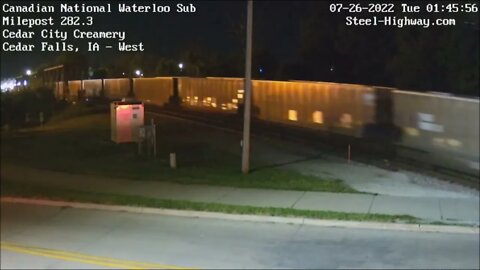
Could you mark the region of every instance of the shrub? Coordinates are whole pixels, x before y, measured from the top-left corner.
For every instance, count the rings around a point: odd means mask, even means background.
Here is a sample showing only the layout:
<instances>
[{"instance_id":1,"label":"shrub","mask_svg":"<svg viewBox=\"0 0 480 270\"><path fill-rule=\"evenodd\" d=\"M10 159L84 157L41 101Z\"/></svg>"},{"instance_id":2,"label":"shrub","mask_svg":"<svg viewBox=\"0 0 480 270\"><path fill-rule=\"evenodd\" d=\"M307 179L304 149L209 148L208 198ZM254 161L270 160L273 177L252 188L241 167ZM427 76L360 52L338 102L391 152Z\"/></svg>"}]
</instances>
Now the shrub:
<instances>
[{"instance_id":1,"label":"shrub","mask_svg":"<svg viewBox=\"0 0 480 270\"><path fill-rule=\"evenodd\" d=\"M2 126L8 125L12 127L20 127L28 125L33 125L40 124L39 115L43 113L45 121L50 118L57 105L53 92L54 90L44 87L33 89L25 89L1 93L1 122Z\"/></svg>"}]
</instances>

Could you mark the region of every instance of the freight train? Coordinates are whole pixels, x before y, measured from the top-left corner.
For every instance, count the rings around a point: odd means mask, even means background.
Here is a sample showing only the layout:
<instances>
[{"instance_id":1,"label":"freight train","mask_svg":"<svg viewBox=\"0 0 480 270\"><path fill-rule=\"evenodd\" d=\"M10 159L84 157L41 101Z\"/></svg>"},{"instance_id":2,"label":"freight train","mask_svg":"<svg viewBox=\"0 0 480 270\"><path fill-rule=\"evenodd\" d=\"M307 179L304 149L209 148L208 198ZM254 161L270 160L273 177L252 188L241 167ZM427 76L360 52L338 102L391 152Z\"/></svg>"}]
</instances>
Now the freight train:
<instances>
[{"instance_id":1,"label":"freight train","mask_svg":"<svg viewBox=\"0 0 480 270\"><path fill-rule=\"evenodd\" d=\"M252 80L252 98L255 111L254 117L265 121L312 130L316 130L358 138L375 138L391 140L395 146L397 155L403 157L475 176L479 175L480 168L479 155L479 100L474 98L466 98L436 93L423 93L406 91L390 88L350 84L302 81L280 81ZM215 111L219 113L237 113L244 99L243 79L210 77L202 78L178 77L157 77L151 78L80 80L68 81L68 91L64 91L64 82L57 83L55 92L58 98L73 100L83 96L89 97L103 96L113 100L130 96L152 105L162 106L174 100L179 100L182 107L191 109Z\"/></svg>"}]
</instances>

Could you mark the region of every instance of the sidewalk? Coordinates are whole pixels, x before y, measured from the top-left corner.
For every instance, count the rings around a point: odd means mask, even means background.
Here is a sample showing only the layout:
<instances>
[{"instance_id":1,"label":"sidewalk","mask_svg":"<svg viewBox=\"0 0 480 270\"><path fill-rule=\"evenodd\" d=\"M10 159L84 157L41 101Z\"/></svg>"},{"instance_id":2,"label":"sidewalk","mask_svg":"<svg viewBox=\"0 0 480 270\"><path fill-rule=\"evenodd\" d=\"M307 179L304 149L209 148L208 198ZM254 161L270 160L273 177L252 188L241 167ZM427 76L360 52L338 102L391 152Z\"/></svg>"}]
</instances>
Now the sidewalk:
<instances>
[{"instance_id":1,"label":"sidewalk","mask_svg":"<svg viewBox=\"0 0 480 270\"><path fill-rule=\"evenodd\" d=\"M186 185L164 182L153 182L135 181L102 177L71 174L21 167L15 165L3 164L1 171L1 179L23 183L36 183L53 187L126 195L136 195L163 199L184 200L196 202L206 202L236 205L245 205L263 207L276 207L306 210L319 210L358 213L393 214L397 215L406 214L428 221L437 221L461 223L479 225L479 200L462 198L408 197L383 195L334 193L322 192L312 192L225 187L200 185Z\"/></svg>"}]
</instances>

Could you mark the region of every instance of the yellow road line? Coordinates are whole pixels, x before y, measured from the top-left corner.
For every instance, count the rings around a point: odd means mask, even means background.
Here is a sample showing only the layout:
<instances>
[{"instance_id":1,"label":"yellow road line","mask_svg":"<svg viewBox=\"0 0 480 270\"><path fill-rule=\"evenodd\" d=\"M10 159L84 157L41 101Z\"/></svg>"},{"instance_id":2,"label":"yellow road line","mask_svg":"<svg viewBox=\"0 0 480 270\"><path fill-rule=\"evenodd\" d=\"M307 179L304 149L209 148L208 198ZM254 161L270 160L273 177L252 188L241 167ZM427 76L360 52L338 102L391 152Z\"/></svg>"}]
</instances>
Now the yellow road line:
<instances>
[{"instance_id":1,"label":"yellow road line","mask_svg":"<svg viewBox=\"0 0 480 270\"><path fill-rule=\"evenodd\" d=\"M125 264L134 264L140 267L170 269L193 269L191 268L187 268L169 265L157 264L139 262L124 260L109 258L96 256L70 252L61 250L55 250L46 248L25 246L24 245L16 244L12 243L2 242L2 246L10 247L25 248L36 251L59 255L84 259L100 261L116 263Z\"/></svg>"},{"instance_id":2,"label":"yellow road line","mask_svg":"<svg viewBox=\"0 0 480 270\"><path fill-rule=\"evenodd\" d=\"M33 251L27 249L14 247L3 247L2 245L2 249L3 249L20 253L45 257L50 258L58 259L68 261L78 262L82 263L108 267L114 268L127 269L145 269L147 268L142 268L136 267L133 265L116 264L112 263L98 261L94 261L85 259L75 258L41 252Z\"/></svg>"},{"instance_id":3,"label":"yellow road line","mask_svg":"<svg viewBox=\"0 0 480 270\"><path fill-rule=\"evenodd\" d=\"M115 268L130 269L153 269L151 268L160 269L193 269L169 265L137 262L133 261L122 260L104 257L95 256L58 250L28 246L14 243L2 242L0 244L0 248L3 249L21 253L51 258L84 263Z\"/></svg>"}]
</instances>

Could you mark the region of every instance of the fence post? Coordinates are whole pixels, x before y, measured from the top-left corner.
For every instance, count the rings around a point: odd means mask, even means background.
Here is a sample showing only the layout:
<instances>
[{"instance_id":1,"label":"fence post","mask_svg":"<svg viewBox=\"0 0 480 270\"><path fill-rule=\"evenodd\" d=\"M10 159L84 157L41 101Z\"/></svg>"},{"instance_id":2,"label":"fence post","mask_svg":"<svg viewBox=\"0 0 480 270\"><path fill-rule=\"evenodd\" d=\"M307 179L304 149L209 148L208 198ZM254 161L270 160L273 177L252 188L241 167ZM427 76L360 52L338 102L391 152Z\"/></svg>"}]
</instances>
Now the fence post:
<instances>
[{"instance_id":1,"label":"fence post","mask_svg":"<svg viewBox=\"0 0 480 270\"><path fill-rule=\"evenodd\" d=\"M153 156L155 159L156 155L156 126L153 119L151 119L152 137Z\"/></svg>"},{"instance_id":2,"label":"fence post","mask_svg":"<svg viewBox=\"0 0 480 270\"><path fill-rule=\"evenodd\" d=\"M351 159L351 146L352 145L348 144L348 163L350 163Z\"/></svg>"},{"instance_id":3,"label":"fence post","mask_svg":"<svg viewBox=\"0 0 480 270\"><path fill-rule=\"evenodd\" d=\"M170 167L174 169L176 168L176 153L170 153Z\"/></svg>"}]
</instances>

